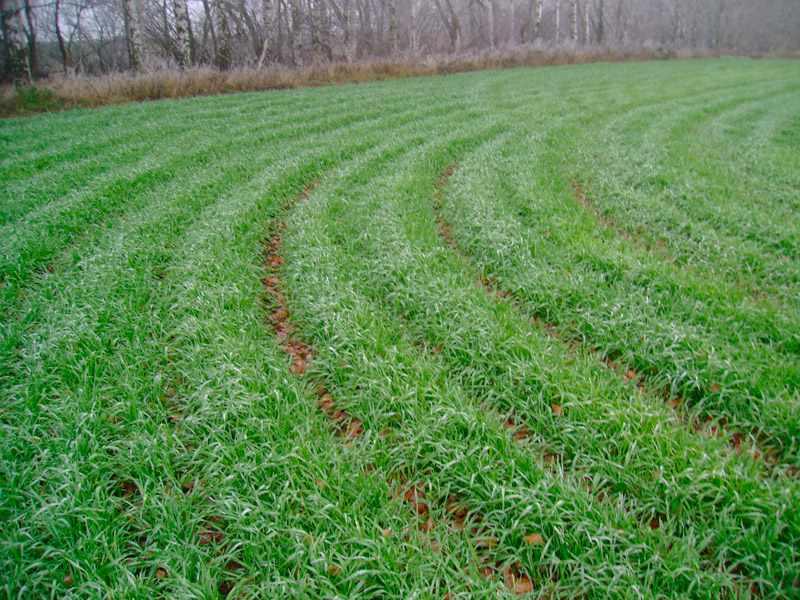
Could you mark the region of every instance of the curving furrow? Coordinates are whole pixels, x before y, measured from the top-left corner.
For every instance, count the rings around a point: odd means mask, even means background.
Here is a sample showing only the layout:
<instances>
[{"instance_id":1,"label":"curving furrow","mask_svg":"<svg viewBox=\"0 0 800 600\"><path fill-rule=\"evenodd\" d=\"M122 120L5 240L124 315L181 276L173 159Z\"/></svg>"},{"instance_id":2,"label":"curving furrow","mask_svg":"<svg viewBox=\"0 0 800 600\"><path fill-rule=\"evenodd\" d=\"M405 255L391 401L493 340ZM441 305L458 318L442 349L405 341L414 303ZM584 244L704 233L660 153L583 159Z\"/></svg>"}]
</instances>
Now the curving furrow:
<instances>
[{"instance_id":1,"label":"curving furrow","mask_svg":"<svg viewBox=\"0 0 800 600\"><path fill-rule=\"evenodd\" d=\"M738 453L746 451L762 462L771 470L778 466L781 450L768 435L754 428L749 432L742 431L741 427L729 427L724 420L707 413L700 417L685 413L685 400L679 395L670 394L669 391L659 390L657 384L658 370L651 366L643 372L638 371L636 367L618 359L618 355L605 355L600 358L605 364L624 375L628 380L636 380L639 389L644 391L646 386L650 388L650 393L654 393L675 410L681 421L693 427L698 434L707 435L723 435L729 442L729 446ZM593 200L587 196L579 183L573 182L576 200L588 211L592 213L599 225L629 241L638 249L642 249L639 237L622 229L611 219L602 215ZM669 260L665 244L659 239L655 247L649 246L645 249L662 260ZM543 327L557 338L559 327L557 322L549 322ZM582 344L578 338L563 340L572 348L578 348ZM800 470L796 466L783 467L788 475L795 476ZM720 383L713 382L709 391L713 394L719 393ZM454 247L454 243L449 235L449 224L447 242L449 246ZM503 290L503 297L511 295L511 290ZM539 318L535 318L535 325L540 326ZM595 353L596 349L590 347L589 352Z\"/></svg>"},{"instance_id":2,"label":"curving furrow","mask_svg":"<svg viewBox=\"0 0 800 600\"><path fill-rule=\"evenodd\" d=\"M649 317L645 324L676 323L675 341L697 335L722 349L750 348L733 367L774 352L764 378L791 383L791 344L777 347L794 325L793 317L707 275L711 271L657 260L597 222L574 202L575 177L603 209L599 175L619 176L594 134L605 125L627 141L648 138L647 155L667 166L678 156L658 148L679 143L685 128L709 128L717 134L757 112L760 81L766 94L790 66L733 61L522 70L373 85L164 103L32 120L38 132L67 124L52 137L60 152L77 130L107 122L111 137L75 148L76 171L55 162L44 141L24 141L11 124L0 132L16 156L2 158L7 180L23 186L29 169L44 165L88 184L87 203L105 184L91 153L118 138L126 167L135 170L140 145L114 128L119 118L142 124L156 108L163 123L189 132L194 118L208 125L190 138L162 139L163 168L178 165L174 180L131 188L109 230L62 238L47 252L54 272L29 277L2 327L2 568L38 595L165 597L494 597L528 593L544 597L786 597L797 583L800 524L791 508L798 503L798 482L778 474L768 478L752 455L728 452L726 436L697 436L656 394L706 386L699 396L684 395L687 419L750 402L731 391L760 383L708 375L725 371L719 355L708 357L709 371L689 371L694 362L678 361L678 377L644 368L665 348L606 326L591 303L573 306L584 288ZM70 200L45 207L40 198L59 187L43 173L29 178L38 191L8 217L58 215ZM792 397L735 416L770 433ZM640 292L642 286L681 298L667 312ZM718 338L707 325L722 315L730 324ZM206 148L219 164L209 169L197 155ZM774 134L765 113L760 137ZM633 341L644 358L621 351ZM274 223L264 247L265 223Z\"/></svg>"},{"instance_id":3,"label":"curving furrow","mask_svg":"<svg viewBox=\"0 0 800 600\"><path fill-rule=\"evenodd\" d=\"M297 375L303 375L314 355L313 349L304 341L297 325L291 319L283 284L280 277L280 268L283 263L281 251L283 230L285 226L283 219L276 219L270 228L269 241L266 245L266 263L267 277L262 281L272 302L268 307L272 327L281 343L281 347L292 361L290 368L291 372ZM345 446L351 445L363 431L363 422L346 411L338 409L335 402L324 381L317 380L312 382L321 409L334 423L337 434L347 439ZM306 187L294 201L284 207L288 214L296 203L305 199L320 182L316 181Z\"/></svg>"},{"instance_id":4,"label":"curving furrow","mask_svg":"<svg viewBox=\"0 0 800 600\"><path fill-rule=\"evenodd\" d=\"M459 570L478 574L485 580L498 580L509 590L519 595L532 590L532 580L515 564L505 564L494 558L494 549L498 542L475 503L467 501L454 491L444 496L435 495L437 491L430 488L430 473L419 469L410 461L401 461L384 477L394 488L394 496L406 502L418 518L418 527L423 545L436 553L447 557L452 562L467 561ZM313 374L311 380L321 408L334 423L338 432L344 433L348 447L364 432L369 438L370 432L380 431L380 440L388 446L374 460L379 464L408 444L405 439L404 424L392 418L372 419L360 412L368 423L366 432L362 421L351 416L350 410L356 412L358 405L350 409L352 400L334 402L333 397L353 396L353 388L331 393L334 376L322 377L314 368L314 361L310 364ZM283 237L284 222L282 218L275 223L268 248L268 277L264 280L273 303L271 317L272 326L282 343L282 347L292 358L291 370L299 375L305 373L312 357L319 359L319 354L299 339L299 329L297 324L290 321L285 286L277 270L285 263L281 252ZM393 160L384 152L378 152L376 157L357 170L361 172ZM464 557L464 536L470 545L472 557ZM446 551L449 546L461 547L460 556ZM403 528L401 533L409 539L411 525ZM389 153L402 157L405 151L389 150ZM393 531L386 527L384 535L391 536ZM456 541L448 541L439 537L456 537ZM305 199L310 187L300 196ZM362 354L365 358L370 355L365 349Z\"/></svg>"},{"instance_id":5,"label":"curving furrow","mask_svg":"<svg viewBox=\"0 0 800 600\"><path fill-rule=\"evenodd\" d=\"M497 363L500 362L501 364L499 368L503 370L502 361L497 360L497 355L494 355L481 360L476 361L474 355L470 360L474 363L468 367L467 373L474 371L481 373L483 378L491 378L490 374L498 368ZM712 440L707 443L704 441L692 440L691 434L687 437L686 435L673 431L672 433L680 440L682 444L687 444L691 447L708 445L712 447L719 447L719 444ZM455 358L456 363L450 367L461 371L464 367L455 367L455 365L464 364L464 361L468 360L463 351L459 352L448 349L446 344L439 344L443 347L440 351L440 356L449 354ZM480 319L475 319L474 327L481 331L481 334L484 338L479 338L473 341L472 343L476 344L476 348L481 348L481 352L485 352L485 343L481 344L481 341L485 342L485 337L492 329L492 327L481 327ZM606 431L598 430L596 435L600 433L605 440L613 446L617 443L613 429L613 427ZM711 512L700 511L696 518L700 518L700 522L705 522L709 524L713 522L715 517L712 510ZM437 305L450 304L446 298L436 298L432 296L428 296L428 299L432 306ZM445 309L443 314L453 314L458 315L463 313L465 310L463 307L459 309L453 308L448 311ZM374 220L377 222L383 222L390 219L390 216L381 210L381 217ZM734 483L738 476L731 474L733 478L730 484L730 490L738 489L739 483ZM759 477L755 477L750 484L754 489L761 485L760 479ZM646 488L648 484L644 482L633 484L631 489ZM376 253L374 248L364 249L361 251L370 256ZM461 331L461 339L453 340L457 344L462 346L466 342L463 338L463 331ZM551 413L552 409L551 402L547 402L545 414ZM653 440L650 442L654 444L654 448L664 443L664 440L657 441ZM742 529L740 529L739 539L745 541L745 547L749 546L744 538ZM498 386L496 381L490 383L490 387L496 392ZM648 408L648 404L645 402L641 409L648 412L653 409ZM669 414L662 413L662 417L667 423L670 419ZM705 461L707 457L705 455L708 450L700 452L702 456L701 461ZM720 457L719 459L722 463L726 463L729 459L725 457ZM447 287L447 295L452 295L452 287ZM403 253L396 250L393 255L398 256L403 256ZM419 313L419 309L406 309L407 311ZM777 501L781 494L776 494L773 502ZM744 458L744 464L748 463L751 459ZM775 493L782 486L780 484L776 486ZM571 447L580 447L580 444L572 444ZM616 459L612 458L613 455L608 457L613 461L611 462L616 462ZM734 523L733 528L741 528L741 524L736 526ZM613 474L615 469L611 468L609 475ZM564 406L566 402L561 402L558 406ZM392 285L399 285L394 279ZM647 462L646 458L642 463L643 467ZM428 308L426 312L430 313L432 309ZM383 285L390 285L387 280ZM438 313L441 309L437 308L436 312ZM676 467L681 463L674 463ZM613 478L619 480L618 475ZM514 386L514 381L509 383ZM535 352L531 352L531 355L535 355ZM690 521L694 519L689 516ZM524 376L518 379L523 380ZM413 285L409 284L408 285L413 288ZM565 411L570 411L568 407ZM530 412L535 414L535 410ZM669 459L667 459L667 464L669 464ZM668 467L668 473L671 468ZM688 480L686 484L690 485ZM519 329L518 325L515 329ZM442 337L446 337L445 333ZM551 414L549 418L553 418ZM639 452L643 452L643 450L639 450ZM461 326L464 326L463 321ZM659 439L661 436L657 436ZM459 359L459 354L461 355Z\"/></svg>"},{"instance_id":6,"label":"curving furrow","mask_svg":"<svg viewBox=\"0 0 800 600\"><path fill-rule=\"evenodd\" d=\"M354 132L366 130L380 123L373 135L412 120L454 109L450 107L434 107L422 112L408 99L393 106L395 113L388 119L378 107L356 115L342 102L328 106L324 112L312 105L298 114L298 121L279 121L277 127L270 127L270 120L265 120L264 127L254 127L250 120L243 117L227 128L225 140L209 139L205 130L192 123L184 124L188 131L176 139L150 138L151 153L127 163L121 160L110 173L101 173L80 189L70 186L54 199L46 185L36 186L30 181L25 182L26 193L49 198L49 202L27 212L17 220L0 227L3 242L0 246L1 309L9 311L43 271L51 272L73 261L74 251L90 246L128 215L140 211L150 211L164 196L173 197L178 204L189 198L203 197L209 202L217 199L224 190L247 181L260 171L282 161L305 155L310 143L314 150L306 160L329 161L338 135L352 136ZM249 154L246 161L230 160L246 147ZM151 152L154 145L166 144L169 151ZM64 260L65 253L72 261Z\"/></svg>"},{"instance_id":7,"label":"curving furrow","mask_svg":"<svg viewBox=\"0 0 800 600\"><path fill-rule=\"evenodd\" d=\"M481 524L482 518L478 512L464 507L464 502L456 496L449 494L446 507L438 506L426 495L425 474L416 473L412 466L390 472L386 481L393 487L393 495L405 501L418 518L416 526L421 533L423 544L438 555L443 552L442 544L431 536L435 528L448 527L455 531L468 531L473 537L481 572L484 578L493 578L498 571L503 572L505 586L519 595L532 591L531 579L510 565L499 565L487 555L497 542L496 538L484 537L488 529ZM267 247L267 276L264 283L273 304L269 307L272 327L281 342L281 347L292 360L290 370L297 375L304 375L316 352L301 338L302 334L297 324L291 321L283 283L280 277L280 267L284 264L281 251L284 220L275 220ZM333 423L335 433L346 440L344 447L350 447L364 432L363 422L346 411L338 408L325 380L316 376L310 382L318 399L319 407ZM319 183L314 182L303 190L297 200L304 200ZM396 433L387 427L379 432L382 437L393 439ZM415 526L411 523L401 531L407 539ZM392 529L382 529L382 534L388 537L392 535ZM294 202L286 207L287 213L294 207ZM335 572L341 568L334 566L331 572Z\"/></svg>"},{"instance_id":8,"label":"curving furrow","mask_svg":"<svg viewBox=\"0 0 800 600\"><path fill-rule=\"evenodd\" d=\"M320 126L319 147L300 160L256 162L219 187L213 200L205 195L175 204L169 195L121 221L113 234L107 234L88 247L79 264L59 270L29 290L15 321L4 321L21 342L19 355L4 363L3 407L15 418L3 422L7 481L16 490L39 490L37 464L50 464L58 456L73 468L48 475L47 509L39 511L37 494L15 493L8 502L20 517L7 531L25 536L28 526L49 532L36 537L35 552L50 552L55 539L69 549L78 546L70 529L72 510L63 497L97 516L119 504L118 492L143 500L132 504L124 518L137 526L124 534L119 547L94 547L69 557L76 570L69 569L57 587L78 589L97 580L94 570L112 563L122 579L136 580L138 586L201 591L209 580L217 593L229 588L228 566L245 565L248 570L237 578L239 587L271 589L270 574L259 569L263 544L246 533L263 530L265 506L275 506L309 492L302 484L291 487L275 485L276 478L288 479L299 465L319 461L331 451L314 442L306 445L313 459L286 459L293 451L291 439L304 428L304 418L297 422L291 386L275 386L270 375L282 361L270 356L254 359L252 349L263 344L246 309L252 291L230 283L247 280L253 273L247 239L256 244L251 223L260 222L259 211L270 207L264 195L277 197L296 181L307 180L320 163L360 155L398 125L420 119L415 99L405 99L406 107L390 119L361 120L355 128ZM103 519L81 517L87 537L100 539L105 531ZM282 531L273 555L292 556L293 535ZM47 585L47 574L27 572L13 578L36 587ZM16 433L31 429L48 442L42 446ZM425 113L436 119L454 110L437 104ZM194 565L200 555L206 558L201 569L187 572L181 565ZM347 504L357 511L364 494L353 494ZM277 403L263 403L277 388L283 394ZM309 137L285 148L290 154L309 142ZM249 439L246 447L235 441L241 436ZM282 565L280 580L292 570ZM28 444L23 453L13 440ZM347 144L338 146L332 142L345 137ZM220 347L228 359L220 364ZM385 570L399 572L395 564ZM109 454L112 461L97 458Z\"/></svg>"},{"instance_id":9,"label":"curving furrow","mask_svg":"<svg viewBox=\"0 0 800 600\"><path fill-rule=\"evenodd\" d=\"M544 170L511 159L497 172L485 167L490 153L506 151L504 147L488 148L460 171L446 209L453 230L481 271L499 279L528 313L559 325L561 334L599 352L601 356L631 366L636 374L643 373L671 399L681 397L691 419L726 421L756 441L767 441L778 461L795 468L798 376L795 345L799 324L794 316L768 303L751 301L746 293L664 261L614 236L605 235L577 204L565 203L561 194L573 197L573 189L542 190L524 174L556 177L545 160L539 164ZM508 144L519 148L524 142L515 139Z\"/></svg>"},{"instance_id":10,"label":"curving furrow","mask_svg":"<svg viewBox=\"0 0 800 600\"><path fill-rule=\"evenodd\" d=\"M452 483L438 462L425 458L426 453L454 456L469 448L457 428L464 427L480 430L487 426L479 411L471 410L461 415L465 408L455 389L445 381L440 384L423 382L432 378L427 360L416 352L411 341L400 333L392 334L385 330L391 327L392 319L386 324L380 311L366 302L371 318L366 323L358 319L355 331L341 322L323 342L337 342L331 357L339 357L337 363L340 379L343 361L349 382L341 385L354 396L348 400L360 408L359 414L364 415L368 430L392 430L395 440L385 451L389 456L377 459L379 469L388 459L391 473L400 472L414 484L400 493L420 515L424 530L436 537L438 548L450 548L450 554L466 551L459 532L465 529L476 548L479 564L486 564L486 550L499 551L508 543L508 532L499 532L491 519L481 517L479 530L473 529L478 514L483 515L486 499L472 497ZM339 285L329 267L315 269L315 275L328 282L328 293L335 292ZM339 274L339 281L348 288L340 314L358 303L358 295ZM322 240L318 240L317 245L307 251L329 256L337 246L334 241L321 246ZM516 577L511 570L507 583L522 593L526 588L525 579ZM494 421L493 443L505 444L499 425ZM441 530L442 512L451 514L449 519L451 532ZM474 574L489 576L496 568L496 559L483 566L491 570ZM303 315L315 325L321 318L314 312ZM298 223L309 222L306 209L298 216ZM515 564L501 564L504 575ZM530 533L533 545L537 545L535 533ZM464 586L463 581L458 588L447 590L456 592ZM373 382L386 382L378 389ZM444 372L438 371L437 380L442 378ZM384 386L395 392L386 394ZM466 527L464 521L472 522L473 526ZM309 225L313 228L317 224L311 220ZM473 581L472 586L485 584ZM373 341L372 336L384 337ZM320 359L326 361L325 352Z\"/></svg>"},{"instance_id":11,"label":"curving furrow","mask_svg":"<svg viewBox=\"0 0 800 600\"><path fill-rule=\"evenodd\" d=\"M442 215L442 206L444 202L444 187L456 166L451 164L445 171L436 185L434 193L434 208L439 232L446 245L457 253L460 259L467 265L469 258L458 246L451 233L451 226ZM730 438L729 447L741 455L746 437L738 432L733 432L722 423L702 424L695 420L691 425L696 433L706 435L709 431L714 435L722 434ZM637 392L648 393L661 397L659 393L647 387L648 378L630 367L604 356L601 361L619 373L626 380L637 380ZM508 417L498 410L499 415L504 418L503 426L512 430L515 441L523 443L534 437L533 431L521 416L513 412ZM584 476L588 491L600 502L611 500L631 512L631 506L626 504L619 496L609 496L614 493L614 486L604 485L598 488L592 478ZM554 339L560 339L570 351L587 353L578 340L560 338L557 323L541 323L539 318L534 317L532 325ZM738 566L735 572L742 580L727 591L741 593L745 590L759 596L760 587L748 569ZM503 288L495 278L478 275L476 281L488 294L498 299L508 299L512 291ZM655 531L668 519L681 518L678 514L669 515L656 512L642 515L644 525ZM686 423L688 419L681 409L681 399L663 396L663 400L677 413L681 422ZM772 468L778 464L775 456L765 456L751 447L750 451L754 458ZM561 456L545 452L544 457L549 464L555 462L564 468ZM551 407L556 418L563 416L563 407L554 402ZM586 208L594 210L594 206L584 197L580 201ZM795 476L798 470L790 466L786 471L789 476ZM703 567L715 570L720 564L711 562ZM579 185L573 185L576 195L583 194ZM613 228L613 222L603 222L606 227ZM758 440L766 446L769 440ZM633 238L634 243L638 244L638 238Z\"/></svg>"},{"instance_id":12,"label":"curving furrow","mask_svg":"<svg viewBox=\"0 0 800 600\"><path fill-rule=\"evenodd\" d=\"M408 243L400 232L407 230L415 233L415 243L419 242L419 235L423 235L419 230L425 228L415 219L409 219L408 215L416 214L420 207L412 202L396 204L398 197L405 199L412 186L407 179L409 173L418 173L416 167L410 165L401 171L397 166L393 166L388 170L399 174L382 178L388 180L386 183L365 186L364 195L368 196L369 200L360 199L355 202L350 191L326 210L320 207L315 210L324 212L314 219L307 216L307 205L299 221L310 222L307 228L315 233L303 235L303 240L313 247L305 249L298 241L295 249L303 258L302 263L295 267L296 271L303 274L299 281L306 280L309 272L314 271L317 283L325 282L328 288L347 290L341 293L349 298L354 294L354 287L365 290L370 297L388 305L401 317L399 321L409 328L412 333L412 346L421 332L433 326L430 320L438 314L442 316L449 315L446 321L452 321L452 315L460 315L466 312L466 307L453 308L453 292L461 286L473 284L470 276L469 281L457 285L452 281L444 285L435 285L436 292L428 292L416 274L417 270L423 271L432 264L438 264L438 259L427 251L421 254ZM441 368L454 371L467 381L468 396L487 397L493 401L500 388L506 385L513 389L521 386L520 381L516 387L510 382L502 385L492 374L496 372L497 355L488 356L483 360L476 361L473 355L470 360L448 344L463 348L465 343L480 347L481 343L471 339L467 340L450 337L443 331L438 335L429 331L420 339L436 351L428 354L428 360L434 357L445 361ZM683 455L681 448L687 446L697 448L697 441L682 434L680 430L668 425L670 419L669 414L662 412L659 418L663 423L654 429L667 427L666 436L659 435L654 447L668 443L677 457ZM339 340L331 350L331 358L359 354L358 347L342 346L342 339L361 340L360 344L366 344L370 334L362 331L359 335L348 329L342 330L337 329L324 334L324 344L329 344L333 340ZM684 528L693 528L698 523L705 523L704 529L708 530L714 518L714 510L703 509L699 511L695 508L690 510L690 515L678 523L672 517L665 527L671 534ZM369 361L359 360L354 368L356 372L349 377L349 389L358 389L368 384L370 379L369 373L377 367L371 364L375 360L371 357ZM334 326L326 323L320 313L331 312L321 303L311 301L309 306L303 307L303 318L311 321L316 325L315 329L326 330ZM334 228L354 232L353 237L349 242L339 234L329 234L336 240L319 247L319 230L325 222L330 229L332 219L336 224ZM646 494L639 499L637 514L642 514L650 507L665 506L656 499L660 493L655 489L651 494ZM538 420L532 428L538 436L545 418L553 422L554 410L548 401L547 410L543 415L541 409L533 410L528 409ZM605 470L601 469L596 475L600 483L607 479L621 483L617 469L610 464ZM481 319L473 311L471 319L457 318L461 327L467 327L467 322L485 335L492 329L481 327ZM629 495L630 491L644 489L651 486L649 471L643 470L644 479L638 483L628 477L631 486L625 496ZM381 428L381 420L389 417L375 407L373 398L371 403L366 399L368 409L358 411L363 416L372 411L378 420L375 426ZM728 465L730 475L735 481L738 458L718 457L718 465ZM582 487L579 494L590 503L594 502L586 492L584 478L587 474L586 467L578 462L578 471L583 470L578 487ZM687 467L680 466L686 456L667 467L666 478L670 479ZM424 182L432 183L427 176L416 176L412 178L414 190L420 187L428 187ZM378 240L384 238L388 233L390 237L400 235L396 244L384 248ZM334 264L345 260L346 266L336 267L341 284L336 285L332 283L335 279L330 262ZM703 462L709 459L706 453L698 448L695 469ZM416 455L426 451L417 449L426 446L425 441L417 438L414 446ZM575 409L568 400L561 404L565 416ZM319 290L311 291L312 285L310 281L301 285L308 286L307 295L312 298L319 295ZM482 492L468 483L469 496L480 497ZM754 491L762 486L763 482L753 473L754 478L751 484ZM575 452L564 451L568 463L576 463ZM440 442L435 445L436 452L448 452L446 445ZM562 572L561 583L579 575ZM380 354L381 345L379 343L371 353L363 352L370 357ZM638 402L644 414L652 410L646 402ZM550 466L542 460L539 470L550 473ZM505 480L502 476L492 482L491 486L497 486L499 481L514 480L507 475ZM614 430L606 432L607 439L614 445ZM495 420L494 429L498 434L502 432L502 424ZM317 255L326 256L324 268L320 266ZM453 433L437 437L450 443ZM582 444L566 443L564 448L577 448ZM361 258L354 262L351 256L355 249ZM401 381L414 380L413 376L400 376ZM741 526L732 523L729 532L735 531ZM431 162L429 158L419 160L418 164L427 164ZM507 533L493 536L500 540L506 539ZM332 191L328 203L336 201L335 195ZM354 281L350 273L359 273L359 279ZM499 369L506 370L505 361L500 361ZM621 404L617 410L631 410L630 406L625 407ZM684 539L683 543L691 544L691 536ZM345 249L333 250L337 245L345 245ZM597 432L609 423L605 423L593 430ZM402 214L404 221L398 221L396 214ZM730 489L738 489L739 483L732 484ZM655 426L651 424L644 428L651 431ZM701 469L720 469L709 465ZM519 398L514 408L520 410ZM585 422L579 415L575 422ZM449 473L455 475L448 461ZM527 356L535 356L537 352L531 351ZM372 392L366 389L363 393L369 396ZM740 530L739 539L744 540L743 534ZM459 330L459 337L463 337L464 331ZM551 435L545 435L544 439L551 440ZM711 440L707 445L714 446L715 442ZM493 502L488 498L484 497L484 502ZM552 438L557 440L560 435L553 435ZM647 463L646 458L642 463L642 468ZM373 379L381 379L377 373ZM557 448L558 453L562 453L562 448ZM483 414L482 423L487 421ZM697 574L698 578L708 575ZM486 306L482 304L482 310L486 310ZM524 374L520 374L520 379L524 379ZM485 404L475 404L475 406L485 406ZM338 294L332 291L334 298ZM419 194L411 193L416 198ZM333 371L340 371L335 366ZM740 464L747 465L747 460ZM483 386L478 382L484 380ZM563 431L560 437L564 440ZM721 551L723 555L727 549ZM519 331L518 325L514 328ZM590 476L595 474L589 471ZM360 224L354 227L354 223ZM512 464L516 461L508 461Z\"/></svg>"},{"instance_id":13,"label":"curving furrow","mask_svg":"<svg viewBox=\"0 0 800 600\"><path fill-rule=\"evenodd\" d=\"M661 113L650 111L651 120L623 132L584 135L583 144L591 150L579 163L579 178L602 205L605 212L632 233L643 227L643 234L652 245L651 235L656 232L672 249L673 259L709 274L796 304L796 291L789 269L797 245L795 216L785 201L793 195L782 180L789 171L786 164L776 169L776 145L764 143L762 128L768 130L791 113L797 98L797 88L778 80L766 87L755 86L739 91L733 100L719 100L691 111L683 108L671 112L681 115L680 126L654 127L665 122ZM623 149L634 144L639 149L634 157L628 156Z\"/></svg>"}]
</instances>

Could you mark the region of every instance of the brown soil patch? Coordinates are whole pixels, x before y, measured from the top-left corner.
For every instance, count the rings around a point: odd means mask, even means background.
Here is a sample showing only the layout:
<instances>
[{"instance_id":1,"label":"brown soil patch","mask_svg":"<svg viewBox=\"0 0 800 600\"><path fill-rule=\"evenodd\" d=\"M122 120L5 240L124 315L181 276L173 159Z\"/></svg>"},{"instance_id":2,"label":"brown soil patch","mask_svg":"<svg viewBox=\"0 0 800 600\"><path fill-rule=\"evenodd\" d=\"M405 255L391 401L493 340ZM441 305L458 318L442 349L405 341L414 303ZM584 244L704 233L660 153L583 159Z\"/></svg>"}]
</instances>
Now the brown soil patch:
<instances>
[{"instance_id":1,"label":"brown soil patch","mask_svg":"<svg viewBox=\"0 0 800 600\"><path fill-rule=\"evenodd\" d=\"M315 355L315 351L303 337L299 325L291 321L291 315L281 276L281 268L284 262L282 255L282 236L286 226L284 221L278 217L272 224L271 231L265 246L265 267L268 275L262 280L267 293L265 299L268 308L271 327L281 342L281 348L291 359L290 371L299 376L304 376ZM314 380L319 408L333 421L336 433L346 439L346 446L351 445L364 431L363 423L348 412L337 407L336 402L321 378L317 377ZM289 213L296 203L307 198L319 182L315 181L308 186L291 202L283 208Z\"/></svg>"}]
</instances>

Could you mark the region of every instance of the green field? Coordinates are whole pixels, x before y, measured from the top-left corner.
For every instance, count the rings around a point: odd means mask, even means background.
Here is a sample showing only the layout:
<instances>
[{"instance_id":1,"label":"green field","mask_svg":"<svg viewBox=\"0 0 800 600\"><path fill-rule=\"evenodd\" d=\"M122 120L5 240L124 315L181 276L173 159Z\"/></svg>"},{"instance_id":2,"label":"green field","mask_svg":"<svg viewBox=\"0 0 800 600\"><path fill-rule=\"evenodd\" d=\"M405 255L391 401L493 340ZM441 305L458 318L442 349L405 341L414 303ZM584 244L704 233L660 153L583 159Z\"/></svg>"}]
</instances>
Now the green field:
<instances>
[{"instance_id":1,"label":"green field","mask_svg":"<svg viewBox=\"0 0 800 600\"><path fill-rule=\"evenodd\" d=\"M798 598L800 590L800 61L727 59L509 70L371 84L138 104L0 122L0 598L495 598L519 594L539 598Z\"/></svg>"}]
</instances>

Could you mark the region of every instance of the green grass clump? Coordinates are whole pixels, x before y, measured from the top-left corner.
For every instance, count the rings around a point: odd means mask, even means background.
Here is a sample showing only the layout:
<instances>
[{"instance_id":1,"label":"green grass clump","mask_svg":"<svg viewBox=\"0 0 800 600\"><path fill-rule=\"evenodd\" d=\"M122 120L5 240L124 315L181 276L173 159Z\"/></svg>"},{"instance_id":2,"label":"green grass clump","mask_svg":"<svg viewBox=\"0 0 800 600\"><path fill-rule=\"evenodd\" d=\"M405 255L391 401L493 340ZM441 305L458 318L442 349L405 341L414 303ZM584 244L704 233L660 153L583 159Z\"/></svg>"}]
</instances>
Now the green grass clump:
<instances>
[{"instance_id":1,"label":"green grass clump","mask_svg":"<svg viewBox=\"0 0 800 600\"><path fill-rule=\"evenodd\" d=\"M38 88L34 85L29 88L17 88L7 97L2 99L2 106L0 110L4 116L25 116L45 112L60 110L68 107L65 102L58 97L52 90L44 88Z\"/></svg>"},{"instance_id":2,"label":"green grass clump","mask_svg":"<svg viewBox=\"0 0 800 600\"><path fill-rule=\"evenodd\" d=\"M799 445L800 257L798 239L800 71L796 62L728 60L501 71L345 87L183 100L60 113L0 123L0 595L6 597L135 598L424 598L514 596L501 580L505 566L530 577L535 596L641 598L795 597L800 584ZM295 376L264 311L264 240L276 219L283 220L280 275L291 318L316 353L306 377ZM317 405L316 382L324 382L339 408L364 421L364 432L347 447ZM430 532L402 495L414 483L430 499ZM454 502L473 519L465 530L454 527L448 508ZM511 295L497 299L475 282L488 277ZM502 423L510 415L530 432L521 442ZM612 360L635 370L634 382L607 366ZM439 234L438 217L447 220L456 250ZM663 402L662 395L681 397L680 413ZM313 181L320 183L290 210L285 210Z\"/></svg>"}]
</instances>

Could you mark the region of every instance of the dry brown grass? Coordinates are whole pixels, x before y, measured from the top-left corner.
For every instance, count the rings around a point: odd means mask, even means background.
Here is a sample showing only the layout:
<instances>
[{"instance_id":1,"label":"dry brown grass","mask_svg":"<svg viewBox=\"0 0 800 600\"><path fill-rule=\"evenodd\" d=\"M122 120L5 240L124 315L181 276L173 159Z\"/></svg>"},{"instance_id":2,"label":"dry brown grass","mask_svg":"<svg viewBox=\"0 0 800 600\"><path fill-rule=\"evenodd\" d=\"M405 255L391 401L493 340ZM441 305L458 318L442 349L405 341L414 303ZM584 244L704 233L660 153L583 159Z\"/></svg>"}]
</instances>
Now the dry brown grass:
<instances>
[{"instance_id":1,"label":"dry brown grass","mask_svg":"<svg viewBox=\"0 0 800 600\"><path fill-rule=\"evenodd\" d=\"M286 89L308 86L347 84L409 77L448 74L460 72L528 66L568 65L595 62L630 62L666 59L709 57L708 53L689 51L587 49L565 50L542 50L525 48L455 57L438 57L422 59L382 60L325 63L299 68L273 67L266 69L240 68L225 72L206 67L183 71L167 70L141 74L121 73L98 76L55 76L39 81L33 94L28 90L23 92L6 85L0 92L0 116L20 116L37 112L82 107L94 107L131 102L254 91Z\"/></svg>"}]
</instances>

